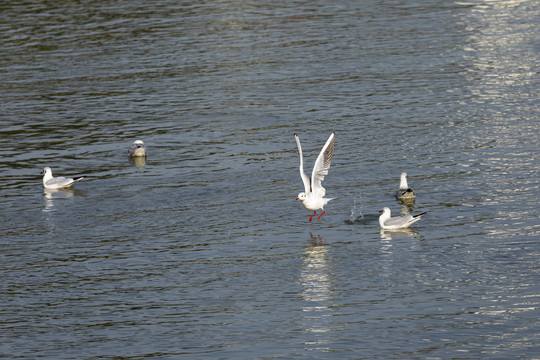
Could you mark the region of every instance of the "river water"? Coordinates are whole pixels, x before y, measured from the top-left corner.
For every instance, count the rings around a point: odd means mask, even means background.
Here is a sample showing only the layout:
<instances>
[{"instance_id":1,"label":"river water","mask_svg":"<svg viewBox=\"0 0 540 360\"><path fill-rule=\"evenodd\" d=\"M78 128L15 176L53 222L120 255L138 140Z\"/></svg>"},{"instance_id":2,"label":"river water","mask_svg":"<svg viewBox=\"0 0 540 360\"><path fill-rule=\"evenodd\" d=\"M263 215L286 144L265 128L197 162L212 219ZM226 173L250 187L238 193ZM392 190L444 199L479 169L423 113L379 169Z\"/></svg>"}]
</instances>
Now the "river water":
<instances>
[{"instance_id":1,"label":"river water","mask_svg":"<svg viewBox=\"0 0 540 360\"><path fill-rule=\"evenodd\" d=\"M539 359L540 350L539 72L540 2L532 0L470 1L415 0L259 1L146 2L137 0L59 1L21 0L0 5L0 151L2 224L0 234L0 357L14 359L111 359L246 358L329 359ZM328 136L335 131L335 154L324 184L330 202L322 219L308 222L311 212L294 199L302 189L294 133L301 137L308 173ZM428 211L410 231L380 232L377 212L386 205L395 213ZM55 175L87 177L70 190L43 191L40 170L49 165ZM403 171L418 195L414 204L402 205L392 197ZM127 147L136 139L145 140L149 154L143 163L128 160Z\"/></svg>"}]
</instances>

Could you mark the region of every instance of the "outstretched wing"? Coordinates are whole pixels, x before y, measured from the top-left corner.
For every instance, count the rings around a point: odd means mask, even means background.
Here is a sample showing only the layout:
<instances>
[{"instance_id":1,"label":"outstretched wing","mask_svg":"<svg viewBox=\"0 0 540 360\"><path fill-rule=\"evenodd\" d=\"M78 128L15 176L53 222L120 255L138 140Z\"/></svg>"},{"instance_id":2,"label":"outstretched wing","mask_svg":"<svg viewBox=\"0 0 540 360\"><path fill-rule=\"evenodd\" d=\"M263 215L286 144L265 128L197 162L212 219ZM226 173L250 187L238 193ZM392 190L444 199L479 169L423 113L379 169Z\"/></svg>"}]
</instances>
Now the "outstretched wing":
<instances>
[{"instance_id":1,"label":"outstretched wing","mask_svg":"<svg viewBox=\"0 0 540 360\"><path fill-rule=\"evenodd\" d=\"M300 163L299 167L300 175L304 184L306 194L307 193L311 192L310 180L308 176L304 173L303 166L303 157L301 145L299 138L297 134L294 134L298 149L300 158Z\"/></svg>"},{"instance_id":2,"label":"outstretched wing","mask_svg":"<svg viewBox=\"0 0 540 360\"><path fill-rule=\"evenodd\" d=\"M313 193L324 198L325 194L325 190L321 183L324 179L326 174L327 176L330 165L334 150L334 133L332 133L325 144L315 163L313 170L311 181L311 186Z\"/></svg>"}]
</instances>

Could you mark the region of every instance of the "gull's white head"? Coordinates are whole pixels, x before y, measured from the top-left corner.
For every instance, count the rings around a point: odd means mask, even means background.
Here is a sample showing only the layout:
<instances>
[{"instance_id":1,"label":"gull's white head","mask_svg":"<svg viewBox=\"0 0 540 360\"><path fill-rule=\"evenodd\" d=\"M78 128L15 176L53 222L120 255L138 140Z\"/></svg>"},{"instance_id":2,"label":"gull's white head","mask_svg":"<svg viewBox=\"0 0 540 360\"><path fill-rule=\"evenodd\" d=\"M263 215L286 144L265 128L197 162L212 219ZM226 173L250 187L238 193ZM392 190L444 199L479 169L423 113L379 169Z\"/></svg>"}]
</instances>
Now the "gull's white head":
<instances>
[{"instance_id":1,"label":"gull's white head","mask_svg":"<svg viewBox=\"0 0 540 360\"><path fill-rule=\"evenodd\" d=\"M379 223L381 227L382 229L384 225L384 222L390 218L391 216L391 212L389 208L388 207L384 207L383 210L379 211L380 215L381 214L379 218Z\"/></svg>"},{"instance_id":2,"label":"gull's white head","mask_svg":"<svg viewBox=\"0 0 540 360\"><path fill-rule=\"evenodd\" d=\"M301 200L303 201L307 198L307 194L304 192L300 192L297 197L297 200Z\"/></svg>"},{"instance_id":3,"label":"gull's white head","mask_svg":"<svg viewBox=\"0 0 540 360\"><path fill-rule=\"evenodd\" d=\"M44 184L49 180L53 178L52 173L52 169L51 171L50 167L45 167L41 173L42 175L43 173L43 182Z\"/></svg>"},{"instance_id":4,"label":"gull's white head","mask_svg":"<svg viewBox=\"0 0 540 360\"><path fill-rule=\"evenodd\" d=\"M402 174L401 172L400 183L400 188L408 188L407 177L407 173L403 172Z\"/></svg>"}]
</instances>

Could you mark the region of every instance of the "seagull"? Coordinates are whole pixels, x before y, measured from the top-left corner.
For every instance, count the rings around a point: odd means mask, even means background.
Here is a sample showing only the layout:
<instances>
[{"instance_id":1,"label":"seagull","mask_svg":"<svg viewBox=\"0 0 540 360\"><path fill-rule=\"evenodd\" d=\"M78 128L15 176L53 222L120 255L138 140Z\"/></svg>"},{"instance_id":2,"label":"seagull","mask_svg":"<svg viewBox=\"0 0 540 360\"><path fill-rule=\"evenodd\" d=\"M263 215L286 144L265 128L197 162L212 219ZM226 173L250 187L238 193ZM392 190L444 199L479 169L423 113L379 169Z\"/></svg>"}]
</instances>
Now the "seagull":
<instances>
[{"instance_id":1,"label":"seagull","mask_svg":"<svg viewBox=\"0 0 540 360\"><path fill-rule=\"evenodd\" d=\"M397 199L404 200L411 200L415 198L415 194L412 188L409 188L407 182L407 173L403 172L401 175L399 189L397 190L395 195Z\"/></svg>"},{"instance_id":2,"label":"seagull","mask_svg":"<svg viewBox=\"0 0 540 360\"><path fill-rule=\"evenodd\" d=\"M297 200L301 200L304 206L308 209L314 211L313 215L310 216L309 221L316 215L316 210L321 209L324 211L319 215L318 220L325 213L324 206L333 198L324 198L325 194L325 189L321 184L328 172L334 149L334 133L332 133L326 142L319 155L315 163L312 174L311 179L304 173L303 166L303 158L301 144L297 134L294 135L296 140L300 158L300 165L299 167L300 175L304 184L305 192L300 192L297 197Z\"/></svg>"},{"instance_id":3,"label":"seagull","mask_svg":"<svg viewBox=\"0 0 540 360\"><path fill-rule=\"evenodd\" d=\"M380 212L381 214L379 218L379 224L382 229L392 230L397 229L407 228L411 225L420 220L422 215L426 214L426 212L421 213L416 215L412 215L408 214L403 216L395 217L392 218L390 209L388 207L384 207Z\"/></svg>"},{"instance_id":4,"label":"seagull","mask_svg":"<svg viewBox=\"0 0 540 360\"><path fill-rule=\"evenodd\" d=\"M146 148L144 142L141 140L136 140L128 149L128 155L132 157L147 156Z\"/></svg>"},{"instance_id":5,"label":"seagull","mask_svg":"<svg viewBox=\"0 0 540 360\"><path fill-rule=\"evenodd\" d=\"M43 179L43 184L46 189L53 189L68 188L74 183L82 180L84 177L67 178L65 177L53 177L52 171L49 167L45 167L41 173L44 174Z\"/></svg>"}]
</instances>

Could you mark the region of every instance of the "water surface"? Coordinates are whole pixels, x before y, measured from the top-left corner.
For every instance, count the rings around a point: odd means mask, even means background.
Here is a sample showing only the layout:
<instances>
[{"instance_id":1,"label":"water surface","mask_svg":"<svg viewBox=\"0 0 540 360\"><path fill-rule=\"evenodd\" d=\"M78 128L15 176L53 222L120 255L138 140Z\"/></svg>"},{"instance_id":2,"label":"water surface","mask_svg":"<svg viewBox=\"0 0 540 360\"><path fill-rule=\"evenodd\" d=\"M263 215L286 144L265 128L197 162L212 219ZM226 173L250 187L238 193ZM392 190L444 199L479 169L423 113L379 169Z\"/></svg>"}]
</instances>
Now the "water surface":
<instances>
[{"instance_id":1,"label":"water surface","mask_svg":"<svg viewBox=\"0 0 540 360\"><path fill-rule=\"evenodd\" d=\"M0 358L94 359L199 358L533 359L539 354L539 182L538 3L534 1L376 1L246 2L228 1L196 3L121 1L42 2L30 0L0 6L0 97L1 185L2 229L0 233ZM311 212L294 199L302 189L294 133L300 134L308 169L332 131L336 133L334 160L324 184L331 200L321 221L307 222ZM377 212L386 205L395 213L428 211L410 231L380 232ZM49 165L55 175L88 177L69 191L44 192L39 171ZM415 203L407 208L392 198L404 170L418 195ZM127 159L127 148L138 137L146 142L149 154L143 165Z\"/></svg>"}]
</instances>

